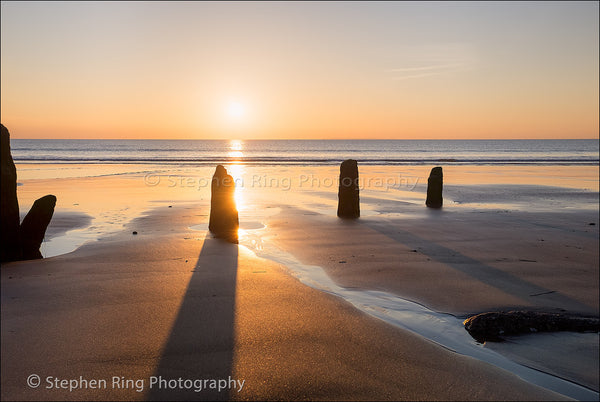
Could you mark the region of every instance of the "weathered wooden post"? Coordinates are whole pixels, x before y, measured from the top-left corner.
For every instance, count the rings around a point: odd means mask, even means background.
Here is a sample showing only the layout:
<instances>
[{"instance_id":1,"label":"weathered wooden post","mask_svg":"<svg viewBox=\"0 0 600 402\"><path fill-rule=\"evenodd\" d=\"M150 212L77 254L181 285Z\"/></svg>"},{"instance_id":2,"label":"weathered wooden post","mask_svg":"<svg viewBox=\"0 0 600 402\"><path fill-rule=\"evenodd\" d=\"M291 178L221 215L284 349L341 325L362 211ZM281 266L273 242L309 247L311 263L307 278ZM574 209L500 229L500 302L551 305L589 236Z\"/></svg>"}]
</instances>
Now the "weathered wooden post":
<instances>
[{"instance_id":1,"label":"weathered wooden post","mask_svg":"<svg viewBox=\"0 0 600 402\"><path fill-rule=\"evenodd\" d=\"M434 167L431 171L430 175L428 179L428 185L427 192L426 205L431 208L441 208L443 204L442 189L443 191L443 176L442 167Z\"/></svg>"},{"instance_id":2,"label":"weathered wooden post","mask_svg":"<svg viewBox=\"0 0 600 402\"><path fill-rule=\"evenodd\" d=\"M239 225L238 212L236 207L234 195L235 191L235 183L232 176L228 174L226 170L222 165L218 165L213 176L211 186L211 206L209 222L209 229L215 237L224 239L233 243L238 243L238 231Z\"/></svg>"},{"instance_id":3,"label":"weathered wooden post","mask_svg":"<svg viewBox=\"0 0 600 402\"><path fill-rule=\"evenodd\" d=\"M357 160L349 159L342 162L340 166L339 188L338 195L338 205L337 216L341 218L348 218L352 219L360 217L359 195L358 178L358 173Z\"/></svg>"}]
</instances>

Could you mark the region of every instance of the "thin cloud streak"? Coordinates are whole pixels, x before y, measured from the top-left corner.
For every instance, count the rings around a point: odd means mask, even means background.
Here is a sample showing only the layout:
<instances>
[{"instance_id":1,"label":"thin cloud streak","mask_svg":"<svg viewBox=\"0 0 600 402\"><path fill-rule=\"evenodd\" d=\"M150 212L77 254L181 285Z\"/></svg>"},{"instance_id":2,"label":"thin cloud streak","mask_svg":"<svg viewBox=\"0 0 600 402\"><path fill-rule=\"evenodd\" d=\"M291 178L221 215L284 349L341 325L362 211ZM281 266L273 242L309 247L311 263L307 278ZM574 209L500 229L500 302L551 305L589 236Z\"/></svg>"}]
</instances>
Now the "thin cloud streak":
<instances>
[{"instance_id":1,"label":"thin cloud streak","mask_svg":"<svg viewBox=\"0 0 600 402\"><path fill-rule=\"evenodd\" d=\"M462 63L452 63L454 64L436 65L414 67L400 68L387 70L387 72L402 72L423 71L432 70L447 69L451 69L464 66L464 64Z\"/></svg>"},{"instance_id":2,"label":"thin cloud streak","mask_svg":"<svg viewBox=\"0 0 600 402\"><path fill-rule=\"evenodd\" d=\"M390 73L395 75L390 79L397 81L440 75L452 73L465 70L467 66L465 63L452 63L450 64L430 65L414 67L399 68L386 70L386 73Z\"/></svg>"}]
</instances>

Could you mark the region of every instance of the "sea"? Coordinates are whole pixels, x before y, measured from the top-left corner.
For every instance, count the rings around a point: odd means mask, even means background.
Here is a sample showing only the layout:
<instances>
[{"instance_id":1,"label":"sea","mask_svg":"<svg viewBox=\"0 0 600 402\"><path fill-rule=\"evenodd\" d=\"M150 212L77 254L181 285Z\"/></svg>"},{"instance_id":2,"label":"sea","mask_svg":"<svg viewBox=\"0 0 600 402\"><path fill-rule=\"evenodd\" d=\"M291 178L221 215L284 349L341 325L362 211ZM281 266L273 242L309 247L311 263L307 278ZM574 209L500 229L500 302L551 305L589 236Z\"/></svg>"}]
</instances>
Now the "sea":
<instances>
[{"instance_id":1,"label":"sea","mask_svg":"<svg viewBox=\"0 0 600 402\"><path fill-rule=\"evenodd\" d=\"M213 165L217 163L239 163L247 165L335 165L346 159L355 159L362 165L427 165L441 163L448 165L599 165L599 140L593 139L559 140L119 140L11 139L12 158L18 163L87 164L159 164L182 165Z\"/></svg>"}]
</instances>

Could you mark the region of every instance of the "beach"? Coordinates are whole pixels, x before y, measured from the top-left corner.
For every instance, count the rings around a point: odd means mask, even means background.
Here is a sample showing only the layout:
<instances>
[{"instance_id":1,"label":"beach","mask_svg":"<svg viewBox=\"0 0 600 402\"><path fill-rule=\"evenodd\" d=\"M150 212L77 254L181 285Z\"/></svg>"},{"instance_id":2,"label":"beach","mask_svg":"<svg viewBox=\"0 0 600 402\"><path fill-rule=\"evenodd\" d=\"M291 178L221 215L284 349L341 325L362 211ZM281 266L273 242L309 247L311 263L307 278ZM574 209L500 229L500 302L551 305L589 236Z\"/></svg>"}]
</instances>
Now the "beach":
<instances>
[{"instance_id":1,"label":"beach","mask_svg":"<svg viewBox=\"0 0 600 402\"><path fill-rule=\"evenodd\" d=\"M103 400L315 400L470 400L600 400L600 277L599 2L266 2L256 1L35 2L1 1L0 320L0 401Z\"/></svg>"},{"instance_id":2,"label":"beach","mask_svg":"<svg viewBox=\"0 0 600 402\"><path fill-rule=\"evenodd\" d=\"M337 191L335 167L226 166L237 181L236 195L240 219L240 245L233 245L211 237L207 230L211 188L203 183L214 171L209 167L169 169L146 166L86 166L100 174L77 177L73 166L16 165L20 172L33 169L61 172L47 179L36 179L36 170L20 175L18 192L21 210L26 210L35 198L50 192L58 197L55 216L48 229L47 253L57 240L85 243L72 252L40 260L2 264L2 400L283 399L388 399L553 400L567 397L534 384L501 367L461 354L412 330L393 325L310 281L318 280L318 272L293 268L318 267L341 289L392 294L460 320L479 312L516 309L598 315L598 183L597 168L562 166L544 181L541 167L451 167L445 170L445 205L440 211L423 206L428 167L361 167L361 177L367 181L361 191L361 218L353 222L336 218ZM598 340L598 334L553 333L515 337L502 344L485 343L481 349L495 350L519 363L598 391ZM243 388L210 389L210 383L192 383L199 379L243 379ZM74 389L62 389L47 378L101 380L95 389L79 380ZM159 379L190 379L187 384L151 384ZM32 373L40 376L41 384L34 389L25 382ZM465 330L463 342L474 342Z\"/></svg>"}]
</instances>

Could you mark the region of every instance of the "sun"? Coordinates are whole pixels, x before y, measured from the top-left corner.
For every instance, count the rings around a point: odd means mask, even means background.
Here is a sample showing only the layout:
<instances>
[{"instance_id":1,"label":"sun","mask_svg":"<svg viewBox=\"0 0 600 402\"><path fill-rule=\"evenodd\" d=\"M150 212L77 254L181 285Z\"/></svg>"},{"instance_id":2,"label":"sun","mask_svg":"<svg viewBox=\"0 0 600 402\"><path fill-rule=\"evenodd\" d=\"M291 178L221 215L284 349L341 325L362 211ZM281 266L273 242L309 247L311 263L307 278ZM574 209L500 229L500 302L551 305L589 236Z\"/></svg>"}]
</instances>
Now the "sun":
<instances>
[{"instance_id":1,"label":"sun","mask_svg":"<svg viewBox=\"0 0 600 402\"><path fill-rule=\"evenodd\" d=\"M230 96L222 99L218 104L220 109L221 130L222 128L224 135L228 136L231 138L244 138L250 133L255 122L255 105L248 99L242 96Z\"/></svg>"},{"instance_id":2,"label":"sun","mask_svg":"<svg viewBox=\"0 0 600 402\"><path fill-rule=\"evenodd\" d=\"M242 102L238 101L230 101L227 105L226 110L226 114L230 121L240 121L245 117L246 113L246 107Z\"/></svg>"}]
</instances>

